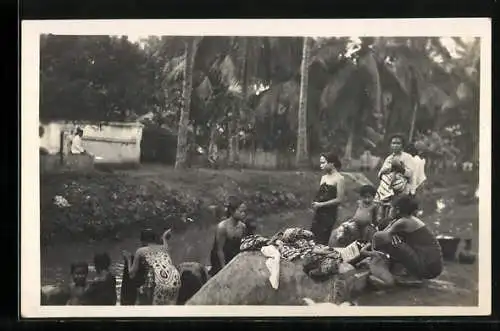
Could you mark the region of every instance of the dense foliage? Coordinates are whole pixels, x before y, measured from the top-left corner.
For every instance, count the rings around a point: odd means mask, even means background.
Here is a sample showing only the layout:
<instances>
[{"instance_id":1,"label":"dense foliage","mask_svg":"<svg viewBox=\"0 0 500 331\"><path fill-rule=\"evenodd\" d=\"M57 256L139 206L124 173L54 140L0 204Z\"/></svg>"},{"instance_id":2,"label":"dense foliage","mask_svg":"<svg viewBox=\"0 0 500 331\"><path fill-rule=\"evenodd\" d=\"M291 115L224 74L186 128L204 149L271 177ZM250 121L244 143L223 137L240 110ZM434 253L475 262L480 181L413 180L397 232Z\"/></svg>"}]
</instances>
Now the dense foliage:
<instances>
[{"instance_id":1,"label":"dense foliage","mask_svg":"<svg viewBox=\"0 0 500 331\"><path fill-rule=\"evenodd\" d=\"M186 103L183 99L183 85L186 66L186 42L193 42L190 98L187 131L193 134L186 141L208 146L211 137L232 150L233 158L238 148L295 149L297 138L303 38L253 37L150 37L134 44L125 37L99 36L64 36L42 35L40 67L41 91L40 116L43 121L55 119L104 121L111 120L134 120L143 115L150 116L152 125L163 127L174 133L178 132L181 110ZM356 43L348 38L311 38L307 71L308 77L306 111L308 152L333 148L343 150L347 157L359 153L365 148L383 149L385 138L395 131L407 132L411 139L433 139L436 155L460 154L464 159L477 159L477 146L479 131L479 37L471 41L454 38L457 55L453 57L439 38L363 38Z\"/></svg>"}]
</instances>

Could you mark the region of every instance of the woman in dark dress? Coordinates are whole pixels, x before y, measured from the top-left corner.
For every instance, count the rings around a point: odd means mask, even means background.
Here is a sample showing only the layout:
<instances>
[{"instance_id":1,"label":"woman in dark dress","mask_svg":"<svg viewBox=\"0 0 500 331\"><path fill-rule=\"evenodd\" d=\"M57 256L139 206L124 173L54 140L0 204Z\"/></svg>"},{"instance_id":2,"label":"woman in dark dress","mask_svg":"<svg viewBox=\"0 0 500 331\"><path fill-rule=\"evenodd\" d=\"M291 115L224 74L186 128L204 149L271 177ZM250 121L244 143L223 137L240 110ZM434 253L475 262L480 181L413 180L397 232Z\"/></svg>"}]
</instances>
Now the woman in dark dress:
<instances>
[{"instance_id":1,"label":"woman in dark dress","mask_svg":"<svg viewBox=\"0 0 500 331\"><path fill-rule=\"evenodd\" d=\"M242 201L235 197L230 197L229 202L226 207L226 219L220 222L217 226L215 238L210 257L211 263L210 276L214 275L218 272L231 260L240 252L240 248L241 240L246 233L246 226L244 222L246 215L246 206Z\"/></svg>"},{"instance_id":2,"label":"woman in dark dress","mask_svg":"<svg viewBox=\"0 0 500 331\"><path fill-rule=\"evenodd\" d=\"M338 172L341 167L341 162L334 153L320 155L320 167L324 174L321 179L320 183L320 187L312 205L315 212L312 223L311 230L315 237L315 242L320 244L327 245L331 233L337 220L338 208L344 196L344 177Z\"/></svg>"}]
</instances>

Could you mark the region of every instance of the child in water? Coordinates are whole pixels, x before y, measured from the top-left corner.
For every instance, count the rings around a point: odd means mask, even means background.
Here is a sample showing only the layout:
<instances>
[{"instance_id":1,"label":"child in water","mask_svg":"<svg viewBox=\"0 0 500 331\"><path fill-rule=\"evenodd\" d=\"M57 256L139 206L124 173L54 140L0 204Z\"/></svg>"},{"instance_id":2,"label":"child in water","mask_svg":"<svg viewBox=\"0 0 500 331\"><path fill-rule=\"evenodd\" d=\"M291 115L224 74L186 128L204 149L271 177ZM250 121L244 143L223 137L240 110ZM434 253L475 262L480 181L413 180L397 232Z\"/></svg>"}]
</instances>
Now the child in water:
<instances>
[{"instance_id":1,"label":"child in water","mask_svg":"<svg viewBox=\"0 0 500 331\"><path fill-rule=\"evenodd\" d=\"M87 278L89 271L89 265L85 262L79 262L71 264L71 275L72 281L69 286L70 299L68 300L67 305L81 305L85 304L84 294L86 294L87 284Z\"/></svg>"},{"instance_id":2,"label":"child in water","mask_svg":"<svg viewBox=\"0 0 500 331\"><path fill-rule=\"evenodd\" d=\"M94 264L96 272L96 277L92 280L86 293L86 298L94 305L116 305L117 298L116 289L116 277L110 272L111 260L107 253L100 253L94 255Z\"/></svg>"}]
</instances>

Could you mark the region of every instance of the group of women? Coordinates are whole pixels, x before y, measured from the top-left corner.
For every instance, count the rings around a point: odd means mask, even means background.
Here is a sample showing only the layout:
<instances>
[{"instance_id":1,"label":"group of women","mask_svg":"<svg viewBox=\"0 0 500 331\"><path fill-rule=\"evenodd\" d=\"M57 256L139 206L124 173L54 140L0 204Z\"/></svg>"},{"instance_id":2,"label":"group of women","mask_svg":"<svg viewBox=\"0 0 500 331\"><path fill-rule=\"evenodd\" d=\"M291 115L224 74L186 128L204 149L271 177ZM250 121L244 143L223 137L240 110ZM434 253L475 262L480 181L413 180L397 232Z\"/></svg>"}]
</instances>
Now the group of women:
<instances>
[{"instance_id":1,"label":"group of women","mask_svg":"<svg viewBox=\"0 0 500 331\"><path fill-rule=\"evenodd\" d=\"M436 277L443 271L442 259L440 246L435 237L422 220L415 216L417 207L415 196L419 181L415 173L416 166L411 155L403 151L404 141L403 137L397 135L390 138L391 153L385 160L378 174L382 185L384 176L392 172L403 175L403 189L391 191L390 201L372 201L377 192L375 188L363 187L357 211L353 217L367 226L373 227L368 244L361 250L361 254L367 256L390 256L386 270L379 273L386 283L393 279L387 275L391 273L390 266L394 264L402 265L408 276L420 279L428 279ZM140 279L135 304L149 304L158 305L175 304L181 287L180 273L174 265L168 252L168 239L171 233L167 231L159 239L152 230L146 230L141 233L141 246L134 254L123 252L130 279ZM324 173L321 178L319 190L312 204L314 215L311 227L316 243L327 245L337 220L339 206L343 203L344 191L344 176L340 173L341 163L336 154L325 154L320 156L320 168ZM240 244L243 237L253 232L252 225L247 222L247 207L243 201L235 197L231 197L226 206L226 218L217 225L213 244L210 254L211 268L208 273L213 276L240 252ZM373 210L382 210L382 213L374 213ZM388 184L393 185L397 176ZM371 214L377 216L371 219Z\"/></svg>"},{"instance_id":2,"label":"group of women","mask_svg":"<svg viewBox=\"0 0 500 331\"><path fill-rule=\"evenodd\" d=\"M357 218L364 211L376 210L370 223L367 227L373 227L369 244L362 249L361 254L379 258L389 256L383 265L383 270L379 272L384 283L393 283L397 278L402 276L418 280L435 278L441 274L443 266L441 247L435 236L425 223L416 216L418 208L416 196L419 187L425 179L422 169L422 163L419 155L412 155L404 151L404 138L400 135L394 135L390 140L391 153L384 161L378 175L380 182L379 189L370 194L370 190L362 190L358 208L353 218ZM320 187L312 206L315 211L311 229L315 236L315 242L322 244L328 244L330 236L337 220L339 206L343 202L344 188L344 179L340 172L341 162L335 154L325 154L320 157L320 166L324 173L320 182ZM400 266L405 274L393 275L393 266ZM391 173L401 176L401 182L397 182L398 176L393 176L387 183L385 176ZM382 195L380 191L390 191L390 195ZM375 197L375 201L366 198L367 194Z\"/></svg>"}]
</instances>

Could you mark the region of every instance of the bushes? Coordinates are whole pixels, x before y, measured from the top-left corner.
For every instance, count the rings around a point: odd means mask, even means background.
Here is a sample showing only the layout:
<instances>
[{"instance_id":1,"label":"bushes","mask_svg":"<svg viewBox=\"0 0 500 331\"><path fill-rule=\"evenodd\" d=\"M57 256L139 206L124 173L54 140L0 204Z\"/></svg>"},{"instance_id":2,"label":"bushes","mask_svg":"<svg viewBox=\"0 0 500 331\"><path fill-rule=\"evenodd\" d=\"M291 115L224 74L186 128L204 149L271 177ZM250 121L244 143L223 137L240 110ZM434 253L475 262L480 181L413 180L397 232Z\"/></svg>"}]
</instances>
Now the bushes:
<instances>
[{"instance_id":1,"label":"bushes","mask_svg":"<svg viewBox=\"0 0 500 331\"><path fill-rule=\"evenodd\" d=\"M239 196L248 204L249 212L256 216L277 212L281 210L302 207L309 203L309 199L300 199L297 194L278 189L272 189L268 186L248 187L242 187L238 183L225 181L225 186L215 186L203 193L190 191L185 181L172 182L167 179L137 178L122 174L114 174L94 172L87 174L66 173L46 175L41 176L41 228L42 244L48 244L56 241L113 238L118 238L125 234L146 226L161 229L172 227L177 231L182 231L189 226L205 226L215 223L218 219L213 211L214 207L219 210L227 196L235 194ZM67 200L69 206L57 206L54 202L54 196L60 196Z\"/></svg>"}]
</instances>

